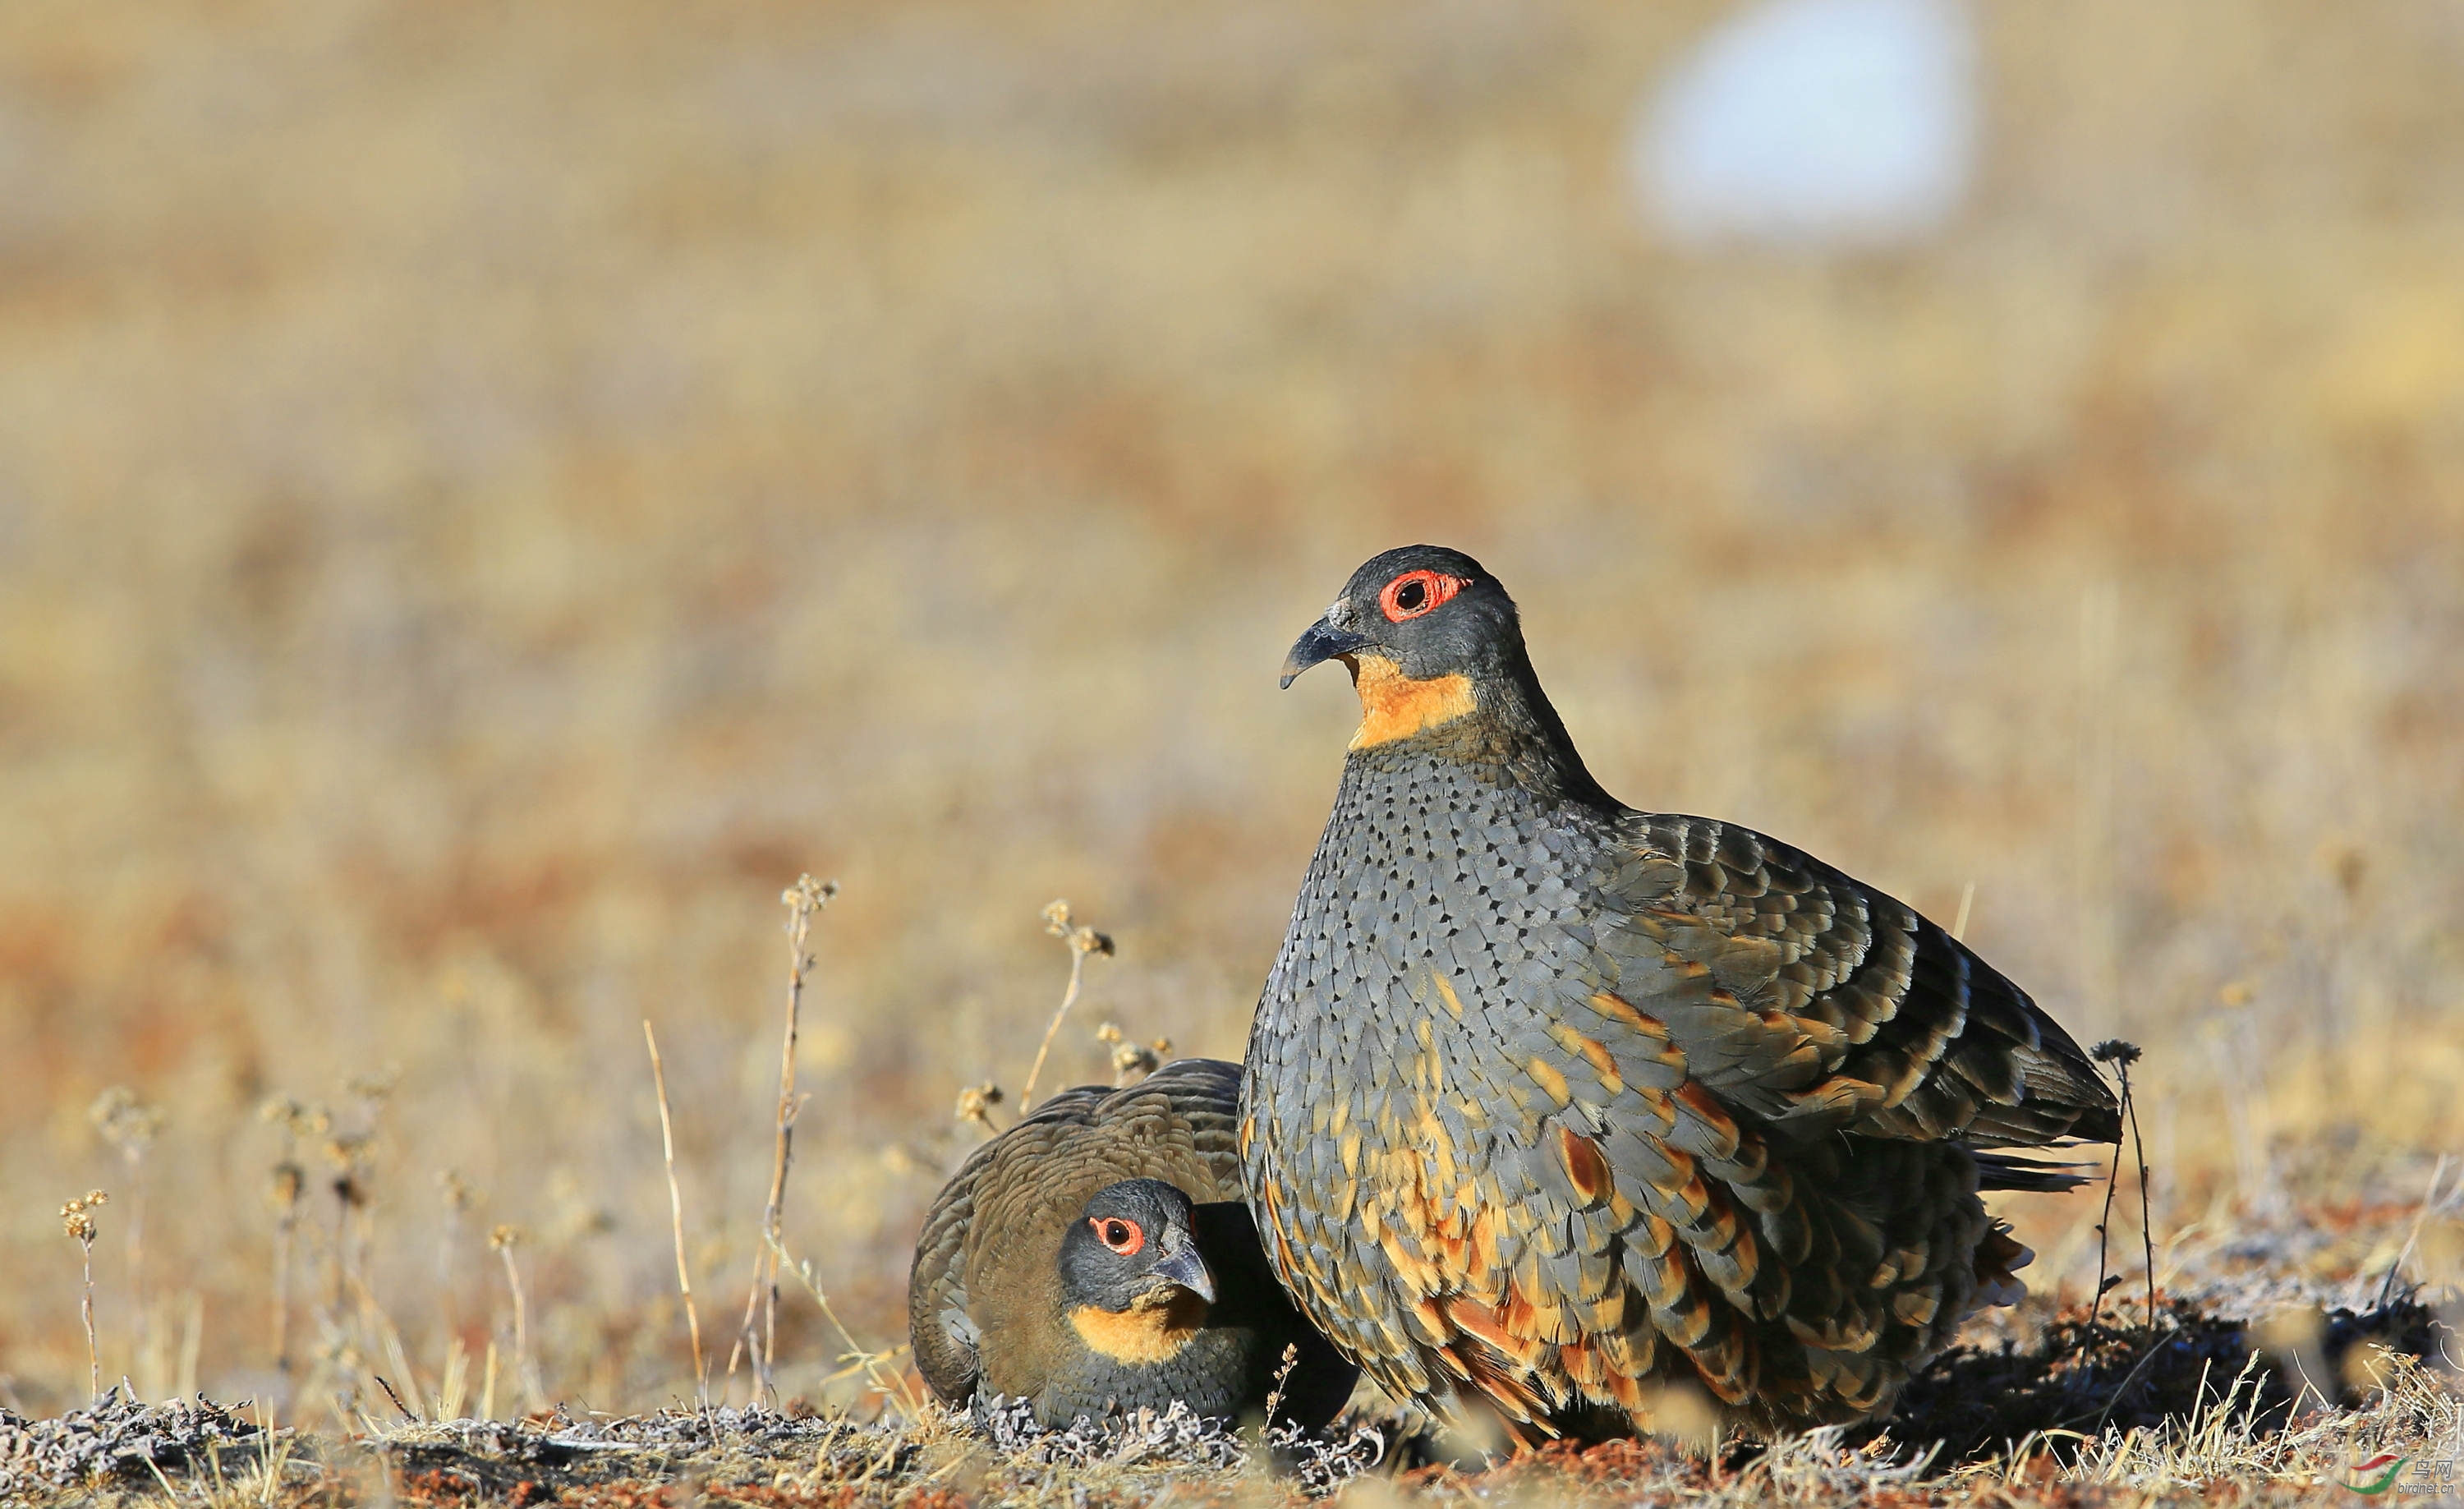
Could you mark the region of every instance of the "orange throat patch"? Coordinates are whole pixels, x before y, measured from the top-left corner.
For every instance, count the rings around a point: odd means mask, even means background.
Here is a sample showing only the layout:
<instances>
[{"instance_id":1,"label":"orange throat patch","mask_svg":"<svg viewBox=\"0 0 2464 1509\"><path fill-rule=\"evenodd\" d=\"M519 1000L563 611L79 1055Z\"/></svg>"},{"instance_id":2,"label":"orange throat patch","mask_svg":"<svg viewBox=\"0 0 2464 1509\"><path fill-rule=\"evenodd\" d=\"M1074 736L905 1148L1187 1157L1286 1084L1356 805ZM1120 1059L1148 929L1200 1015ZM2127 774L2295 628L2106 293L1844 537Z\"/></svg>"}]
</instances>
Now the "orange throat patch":
<instances>
[{"instance_id":1,"label":"orange throat patch","mask_svg":"<svg viewBox=\"0 0 2464 1509\"><path fill-rule=\"evenodd\" d=\"M1203 1299L1185 1290L1177 1290L1168 1302L1138 1304L1125 1312L1110 1312L1091 1306L1079 1306L1067 1312L1071 1327L1089 1349L1118 1363L1147 1366L1169 1360L1189 1344L1205 1323L1208 1307Z\"/></svg>"},{"instance_id":2,"label":"orange throat patch","mask_svg":"<svg viewBox=\"0 0 2464 1509\"><path fill-rule=\"evenodd\" d=\"M1461 673L1417 680L1404 675L1396 661L1381 655L1344 656L1352 670L1354 686L1363 707L1363 720L1349 746L1354 750L1403 739L1472 712L1476 704L1471 683Z\"/></svg>"}]
</instances>

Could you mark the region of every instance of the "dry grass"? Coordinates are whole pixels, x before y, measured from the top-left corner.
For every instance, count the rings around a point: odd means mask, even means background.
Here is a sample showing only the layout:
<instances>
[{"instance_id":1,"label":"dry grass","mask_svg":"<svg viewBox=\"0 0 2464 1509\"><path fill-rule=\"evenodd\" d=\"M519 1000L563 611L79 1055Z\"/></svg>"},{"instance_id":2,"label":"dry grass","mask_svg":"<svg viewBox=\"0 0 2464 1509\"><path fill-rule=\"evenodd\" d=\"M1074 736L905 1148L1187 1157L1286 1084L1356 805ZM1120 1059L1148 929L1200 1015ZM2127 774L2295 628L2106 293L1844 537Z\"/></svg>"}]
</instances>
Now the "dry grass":
<instances>
[{"instance_id":1,"label":"dry grass","mask_svg":"<svg viewBox=\"0 0 2464 1509\"><path fill-rule=\"evenodd\" d=\"M1024 1410L902 1411L877 1421L753 1409L677 1409L627 1418L543 1411L517 1424L470 1419L364 1424L347 1438L277 1430L207 1407L136 1407L121 1396L92 1412L27 1428L0 1417L0 1488L15 1501L178 1501L209 1506L381 1501L424 1505L726 1503L762 1507L883 1503L1066 1505L1185 1501L1289 1508L1331 1496L1348 1504L1550 1503L1997 1505L2113 1501L2155 1503L2313 1501L2321 1488L2376 1479L2368 1464L2397 1459L2396 1499L2443 1497L2464 1440L2464 1396L2453 1377L2411 1355L2431 1331L2427 1312L2411 1304L2337 1322L2337 1353L2353 1374L2329 1402L2295 1394L2241 1333L2180 1306L2152 1328L2100 1331L2067 1316L2041 1348L1966 1352L1933 1370L1890 1432L1830 1431L1708 1454L1660 1440L1553 1448L1506 1462L1419 1465L1432 1442L1391 1417L1364 1420L1321 1442L1283 1433L1268 1447L1174 1411L1110 1431L1039 1434ZM1971 1425L1980 1410L2017 1430L1996 1442L1909 1434L1928 1417Z\"/></svg>"},{"instance_id":2,"label":"dry grass","mask_svg":"<svg viewBox=\"0 0 2464 1509\"><path fill-rule=\"evenodd\" d=\"M2464 1135L2464 34L2444 7L2082 3L1984 11L1993 133L1977 202L1936 245L1844 261L1685 254L1637 229L1618 193L1618 138L1637 94L1711 7L1259 4L749 8L236 5L16 6L0 14L0 1407L53 1415L87 1393L77 1255L52 1214L74 1192L112 1188L94 1259L100 1372L153 1400L196 1386L326 1434L449 1398L642 1410L693 1397L642 1018L664 1049L692 1271L763 1275L779 1132L774 898L800 872L840 877L795 1039L794 1169L779 1230L852 1335L785 1290L762 1361L781 1397L875 1410L914 1221L975 1128L948 1116L959 1087L1019 1076L1059 983L1033 904L1066 893L1120 940L1055 1041L1045 1084L1111 1077L1095 1021L1236 1057L1349 727L1335 681L1274 692L1279 656L1358 558L1409 538L1468 547L1519 592L1542 671L1605 784L1637 804L1745 819L1949 917L2080 1033L2140 1041L2158 1277L2211 1316L2371 1302L2389 1275L2453 1283L2464 1232L2431 1170ZM2389 1402L2251 1445L2250 1494L2429 1418ZM2040 1288L2083 1300L2096 1282L2092 1200L2013 1199ZM2118 1481L2242 1450L2227 1412L2079 1458ZM1769 1492L1843 1472L1813 1442L1770 1458ZM2110 1247L2140 1250L2127 1181Z\"/></svg>"}]
</instances>

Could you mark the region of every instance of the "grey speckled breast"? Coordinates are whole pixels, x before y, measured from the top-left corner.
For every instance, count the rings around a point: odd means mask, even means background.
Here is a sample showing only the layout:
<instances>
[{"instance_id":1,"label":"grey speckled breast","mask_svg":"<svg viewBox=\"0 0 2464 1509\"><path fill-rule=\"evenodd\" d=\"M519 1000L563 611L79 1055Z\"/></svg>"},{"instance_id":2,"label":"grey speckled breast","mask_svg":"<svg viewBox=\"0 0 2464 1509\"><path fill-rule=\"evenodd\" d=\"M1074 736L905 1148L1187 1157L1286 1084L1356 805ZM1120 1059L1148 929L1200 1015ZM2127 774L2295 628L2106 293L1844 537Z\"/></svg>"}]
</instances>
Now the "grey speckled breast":
<instances>
[{"instance_id":1,"label":"grey speckled breast","mask_svg":"<svg viewBox=\"0 0 2464 1509\"><path fill-rule=\"evenodd\" d=\"M1478 768L1396 743L1356 752L1348 760L1332 817L1310 865L1285 942L1265 988L1250 1044L1243 1109L1253 1132L1246 1154L1252 1189L1274 1181L1308 1251L1294 1256L1322 1273L1393 1275L1377 1243L1363 1240L1353 1211L1329 1209L1325 1195L1358 1175L1360 1155L1345 1160L1347 1132L1370 1152L1412 1141L1416 1107L1425 1103L1441 1121L1464 1187L1496 1200L1526 1186L1520 1163L1530 1152L1510 1123L1536 1124L1538 1091L1498 1068L1529 1057L1552 1019L1541 1005L1608 988L1614 964L1594 946L1581 877L1592 874L1608 836L1608 821L1585 806L1544 799ZM1373 1366L1404 1339L1383 1334L1347 1304L1333 1315L1336 1343ZM1501 1098L1529 1113L1484 1123L1468 1104ZM1310 1275L1285 1272L1287 1284L1308 1285Z\"/></svg>"}]
</instances>

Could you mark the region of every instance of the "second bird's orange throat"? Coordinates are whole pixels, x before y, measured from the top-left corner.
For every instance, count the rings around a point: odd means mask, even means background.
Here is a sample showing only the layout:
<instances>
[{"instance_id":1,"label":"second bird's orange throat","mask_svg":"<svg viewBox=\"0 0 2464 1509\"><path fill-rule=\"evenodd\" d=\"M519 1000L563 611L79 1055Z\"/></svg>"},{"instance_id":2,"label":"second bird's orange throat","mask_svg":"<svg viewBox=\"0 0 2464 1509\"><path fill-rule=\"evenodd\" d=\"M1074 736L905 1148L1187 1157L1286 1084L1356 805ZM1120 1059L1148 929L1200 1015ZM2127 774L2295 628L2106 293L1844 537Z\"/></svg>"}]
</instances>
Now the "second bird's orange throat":
<instances>
[{"instance_id":1,"label":"second bird's orange throat","mask_svg":"<svg viewBox=\"0 0 2464 1509\"><path fill-rule=\"evenodd\" d=\"M1362 655L1342 656L1350 668L1363 710L1362 721L1349 747L1355 750L1411 737L1427 728L1472 713L1476 703L1471 681L1459 673L1419 680L1406 676L1395 660L1382 656Z\"/></svg>"},{"instance_id":2,"label":"second bird's orange throat","mask_svg":"<svg viewBox=\"0 0 2464 1509\"><path fill-rule=\"evenodd\" d=\"M1167 1361L1188 1344L1205 1325L1208 1310L1206 1302L1188 1291L1174 1291L1167 1299L1152 1297L1123 1312L1108 1312L1092 1306L1079 1306L1067 1312L1069 1323L1089 1348L1118 1363L1142 1365Z\"/></svg>"}]
</instances>

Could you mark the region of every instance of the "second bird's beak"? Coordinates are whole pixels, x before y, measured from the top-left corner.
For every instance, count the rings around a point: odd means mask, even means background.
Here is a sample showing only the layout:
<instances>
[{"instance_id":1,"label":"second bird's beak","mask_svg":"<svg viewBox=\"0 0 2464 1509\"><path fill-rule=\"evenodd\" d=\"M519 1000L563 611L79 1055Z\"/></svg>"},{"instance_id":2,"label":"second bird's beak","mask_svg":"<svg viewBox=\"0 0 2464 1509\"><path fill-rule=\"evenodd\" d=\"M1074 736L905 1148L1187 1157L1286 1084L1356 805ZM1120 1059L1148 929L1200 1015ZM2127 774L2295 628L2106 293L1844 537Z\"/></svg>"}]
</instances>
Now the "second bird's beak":
<instances>
[{"instance_id":1,"label":"second bird's beak","mask_svg":"<svg viewBox=\"0 0 2464 1509\"><path fill-rule=\"evenodd\" d=\"M1208 1305L1215 1302L1217 1296L1211 1274L1202 1260L1194 1249L1184 1248L1168 1254L1151 1271L1156 1277L1175 1283L1196 1295Z\"/></svg>"},{"instance_id":2,"label":"second bird's beak","mask_svg":"<svg viewBox=\"0 0 2464 1509\"><path fill-rule=\"evenodd\" d=\"M1281 686L1287 689L1296 677L1310 667L1329 659L1354 654L1372 644L1366 636L1335 627L1322 617L1295 642L1282 669Z\"/></svg>"}]
</instances>

